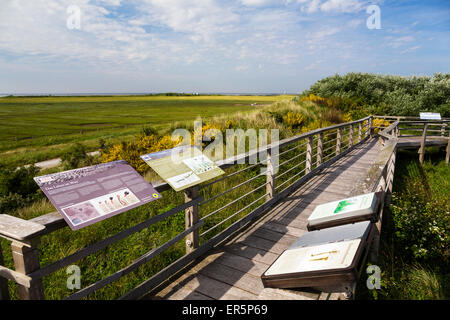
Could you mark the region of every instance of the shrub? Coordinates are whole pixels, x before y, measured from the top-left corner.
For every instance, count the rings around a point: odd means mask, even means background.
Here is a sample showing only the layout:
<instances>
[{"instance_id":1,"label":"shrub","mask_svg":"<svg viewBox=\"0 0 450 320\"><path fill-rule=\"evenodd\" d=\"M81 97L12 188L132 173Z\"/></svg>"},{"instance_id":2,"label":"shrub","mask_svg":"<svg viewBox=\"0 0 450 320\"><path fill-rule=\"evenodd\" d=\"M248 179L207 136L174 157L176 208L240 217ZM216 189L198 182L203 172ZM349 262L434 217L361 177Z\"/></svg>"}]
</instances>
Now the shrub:
<instances>
[{"instance_id":1,"label":"shrub","mask_svg":"<svg viewBox=\"0 0 450 320\"><path fill-rule=\"evenodd\" d=\"M443 117L450 117L450 73L444 74L437 73L431 77L424 76L422 77L408 77L370 74L364 73L349 73L342 76L337 74L318 81L301 94L305 97L316 96L325 97L329 102L333 98L337 98L341 99L334 102L342 111L347 112L351 110L357 110L358 115L362 115L361 108L373 114L383 115L390 114L409 116L419 116L419 113L425 111L440 112Z\"/></svg>"},{"instance_id":2,"label":"shrub","mask_svg":"<svg viewBox=\"0 0 450 320\"><path fill-rule=\"evenodd\" d=\"M22 196L16 193L9 193L8 195L0 196L0 213L9 214L13 211L24 206L26 202Z\"/></svg>"},{"instance_id":3,"label":"shrub","mask_svg":"<svg viewBox=\"0 0 450 320\"><path fill-rule=\"evenodd\" d=\"M43 197L42 193L33 178L38 174L39 168L32 166L28 167L23 167L16 170L4 169L0 169L0 213L8 213L31 203Z\"/></svg>"},{"instance_id":4,"label":"shrub","mask_svg":"<svg viewBox=\"0 0 450 320\"><path fill-rule=\"evenodd\" d=\"M427 194L413 194L409 193L405 198L394 194L391 208L395 230L395 243L400 249L404 256L411 256L418 260L433 260L448 259L449 228L450 222L448 209L440 201L427 199Z\"/></svg>"},{"instance_id":5,"label":"shrub","mask_svg":"<svg viewBox=\"0 0 450 320\"><path fill-rule=\"evenodd\" d=\"M404 186L402 190L397 190L393 193L391 209L394 232L394 240L399 252L406 261L417 261L431 263L437 261L439 265L448 263L450 236L450 206L447 195L436 192L435 183L439 182L439 189L448 190L450 186L448 170L442 171L446 166L445 161L434 165L435 172L426 169L432 165L427 163L422 167L415 161L411 161L403 168L399 166L400 171L404 177L395 183Z\"/></svg>"},{"instance_id":6,"label":"shrub","mask_svg":"<svg viewBox=\"0 0 450 320\"><path fill-rule=\"evenodd\" d=\"M159 138L155 135L137 135L136 141L126 142L122 142L111 146L102 151L102 162L107 162L119 160L125 160L140 173L144 173L151 168L139 157L144 154L145 154L173 148L177 145L179 141L173 141L169 135Z\"/></svg>"},{"instance_id":7,"label":"shrub","mask_svg":"<svg viewBox=\"0 0 450 320\"><path fill-rule=\"evenodd\" d=\"M69 152L65 153L61 158L64 170L69 170L87 166L94 164L94 157L87 155L87 151L85 146L79 143L75 143Z\"/></svg>"},{"instance_id":8,"label":"shrub","mask_svg":"<svg viewBox=\"0 0 450 320\"><path fill-rule=\"evenodd\" d=\"M34 166L30 166L28 167L22 167L16 170L8 169L0 169L0 196L6 196L10 194L17 194L21 196L25 197L36 192L39 188L33 179L38 173L40 169Z\"/></svg>"},{"instance_id":9,"label":"shrub","mask_svg":"<svg viewBox=\"0 0 450 320\"><path fill-rule=\"evenodd\" d=\"M294 112L289 112L284 116L282 118L284 123L290 127L293 128L297 128L301 126L305 119L305 118L302 114Z\"/></svg>"},{"instance_id":10,"label":"shrub","mask_svg":"<svg viewBox=\"0 0 450 320\"><path fill-rule=\"evenodd\" d=\"M390 125L390 122L387 120L379 118L375 118L373 121L373 126L375 127L379 127L374 129L374 132L377 133L383 130ZM381 130L380 128L381 126Z\"/></svg>"}]
</instances>

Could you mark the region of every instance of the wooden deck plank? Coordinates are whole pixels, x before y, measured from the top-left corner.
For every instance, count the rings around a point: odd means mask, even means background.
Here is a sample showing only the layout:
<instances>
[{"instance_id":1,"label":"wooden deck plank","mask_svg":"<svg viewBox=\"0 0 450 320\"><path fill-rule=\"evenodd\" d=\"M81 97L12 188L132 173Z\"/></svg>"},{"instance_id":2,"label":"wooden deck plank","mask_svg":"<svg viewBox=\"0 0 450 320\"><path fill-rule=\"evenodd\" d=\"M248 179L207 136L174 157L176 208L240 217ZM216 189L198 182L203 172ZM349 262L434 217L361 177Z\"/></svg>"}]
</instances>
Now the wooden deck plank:
<instances>
[{"instance_id":1,"label":"wooden deck plank","mask_svg":"<svg viewBox=\"0 0 450 320\"><path fill-rule=\"evenodd\" d=\"M250 259L246 257L241 256L224 251L224 254L219 257L216 262L227 266L245 272L247 272L252 275L259 277L266 271L269 266L268 264Z\"/></svg>"},{"instance_id":2,"label":"wooden deck plank","mask_svg":"<svg viewBox=\"0 0 450 320\"><path fill-rule=\"evenodd\" d=\"M230 285L231 286L244 290L258 296L264 288L264 287L259 276L252 275L246 272L241 271L219 263L216 261L208 265L200 270L199 273L204 275L210 278Z\"/></svg>"},{"instance_id":3,"label":"wooden deck plank","mask_svg":"<svg viewBox=\"0 0 450 320\"><path fill-rule=\"evenodd\" d=\"M355 182L364 177L369 169L373 164L379 149L378 142L374 139L359 146L331 165L324 169L307 181L290 195L275 205L272 210L249 227L211 252L181 277L159 292L157 296L166 299L189 299L194 297L218 299L268 299L279 300L326 299L339 297L336 294L332 295L311 291L284 290L268 288L263 288L260 277L265 271L279 256L286 249L300 236L306 232L307 219L317 205L349 196L353 189Z\"/></svg>"},{"instance_id":4,"label":"wooden deck plank","mask_svg":"<svg viewBox=\"0 0 450 320\"><path fill-rule=\"evenodd\" d=\"M279 255L285 250L289 247L286 245L281 244L265 239L256 236L250 235L244 235L242 239L240 239L238 243L242 243L249 246L256 248L265 250L276 254Z\"/></svg>"},{"instance_id":5,"label":"wooden deck plank","mask_svg":"<svg viewBox=\"0 0 450 320\"><path fill-rule=\"evenodd\" d=\"M264 263L268 265L272 264L278 257L279 255L273 253L259 248L255 248L242 243L232 243L224 246L224 250L231 253L250 259L253 261Z\"/></svg>"},{"instance_id":6,"label":"wooden deck plank","mask_svg":"<svg viewBox=\"0 0 450 320\"><path fill-rule=\"evenodd\" d=\"M272 288L265 288L258 297L258 299L263 300L318 300L320 293L318 292L313 292L297 291L280 289Z\"/></svg>"},{"instance_id":7,"label":"wooden deck plank","mask_svg":"<svg viewBox=\"0 0 450 320\"><path fill-rule=\"evenodd\" d=\"M290 235L297 238L303 235L306 231L303 227L303 229L292 226L288 226L277 223L278 222L273 220L263 223L258 223L258 226L280 233Z\"/></svg>"}]
</instances>

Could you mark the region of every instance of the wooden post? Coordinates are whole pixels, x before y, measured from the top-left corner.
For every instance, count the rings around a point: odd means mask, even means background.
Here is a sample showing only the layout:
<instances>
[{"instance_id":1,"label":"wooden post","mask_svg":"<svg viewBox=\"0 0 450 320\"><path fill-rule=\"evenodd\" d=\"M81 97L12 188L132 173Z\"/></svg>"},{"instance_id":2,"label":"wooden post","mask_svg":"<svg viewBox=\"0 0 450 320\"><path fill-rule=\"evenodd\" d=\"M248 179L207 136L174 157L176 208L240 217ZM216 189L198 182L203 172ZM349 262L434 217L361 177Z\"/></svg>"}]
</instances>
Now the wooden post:
<instances>
[{"instance_id":1,"label":"wooden post","mask_svg":"<svg viewBox=\"0 0 450 320\"><path fill-rule=\"evenodd\" d=\"M393 187L395 171L396 157L396 152L394 152L391 157L389 161L387 176L387 184L385 198L385 206L389 207L390 203L391 203Z\"/></svg>"},{"instance_id":2,"label":"wooden post","mask_svg":"<svg viewBox=\"0 0 450 320\"><path fill-rule=\"evenodd\" d=\"M267 161L266 180L267 184L266 185L266 201L270 200L274 197L275 193L275 174L274 165L272 157L271 149L267 149Z\"/></svg>"},{"instance_id":3,"label":"wooden post","mask_svg":"<svg viewBox=\"0 0 450 320\"><path fill-rule=\"evenodd\" d=\"M310 136L306 139L308 139L307 143L306 160L305 174L307 174L311 172L312 170L312 161L313 143L313 136Z\"/></svg>"},{"instance_id":4,"label":"wooden post","mask_svg":"<svg viewBox=\"0 0 450 320\"><path fill-rule=\"evenodd\" d=\"M336 155L339 155L341 151L341 147L342 133L342 128L338 128L337 131L336 149Z\"/></svg>"},{"instance_id":5,"label":"wooden post","mask_svg":"<svg viewBox=\"0 0 450 320\"><path fill-rule=\"evenodd\" d=\"M444 137L445 135L446 128L447 124L445 123L443 123L441 129L441 136Z\"/></svg>"},{"instance_id":6,"label":"wooden post","mask_svg":"<svg viewBox=\"0 0 450 320\"><path fill-rule=\"evenodd\" d=\"M353 130L353 126L354 125L350 124L349 131L349 147L352 147L353 145L353 134L354 134Z\"/></svg>"},{"instance_id":7,"label":"wooden post","mask_svg":"<svg viewBox=\"0 0 450 320\"><path fill-rule=\"evenodd\" d=\"M196 224L199 220L199 209L198 204L195 204L185 210L185 228L187 229L191 227ZM190 253L196 249L199 245L199 231L200 230L196 229L186 237L186 254ZM185 190L185 201L186 203L198 197L198 186L194 186Z\"/></svg>"},{"instance_id":8,"label":"wooden post","mask_svg":"<svg viewBox=\"0 0 450 320\"><path fill-rule=\"evenodd\" d=\"M448 137L448 141L446 151L446 162L448 165L450 158L450 137Z\"/></svg>"},{"instance_id":9,"label":"wooden post","mask_svg":"<svg viewBox=\"0 0 450 320\"><path fill-rule=\"evenodd\" d=\"M368 130L367 130L370 134L370 138L373 138L374 136L373 120L373 116L372 115L369 119L369 123Z\"/></svg>"},{"instance_id":10,"label":"wooden post","mask_svg":"<svg viewBox=\"0 0 450 320\"><path fill-rule=\"evenodd\" d=\"M318 136L317 147L317 162L316 166L318 166L322 164L323 158L323 143L324 135L322 131Z\"/></svg>"},{"instance_id":11,"label":"wooden post","mask_svg":"<svg viewBox=\"0 0 450 320\"><path fill-rule=\"evenodd\" d=\"M17 242L12 242L11 246L13 259L14 261L16 271L25 275L30 273L39 269L40 267L37 244L30 246ZM42 280L41 279L37 280L34 280L30 288L25 287L21 285L17 285L18 289L19 297L23 300L39 300L44 299L44 295L43 291Z\"/></svg>"},{"instance_id":12,"label":"wooden post","mask_svg":"<svg viewBox=\"0 0 450 320\"><path fill-rule=\"evenodd\" d=\"M362 124L360 121L358 124L358 141L359 143L362 139Z\"/></svg>"},{"instance_id":13,"label":"wooden post","mask_svg":"<svg viewBox=\"0 0 450 320\"><path fill-rule=\"evenodd\" d=\"M0 300L10 300L10 298L8 288L8 281L7 279L0 276ZM4 261L2 251L1 242L0 244L0 265L4 266Z\"/></svg>"},{"instance_id":14,"label":"wooden post","mask_svg":"<svg viewBox=\"0 0 450 320\"><path fill-rule=\"evenodd\" d=\"M423 164L425 152L426 141L426 137L427 133L428 125L429 124L425 123L422 137L421 144L419 151L419 161L421 165Z\"/></svg>"}]
</instances>

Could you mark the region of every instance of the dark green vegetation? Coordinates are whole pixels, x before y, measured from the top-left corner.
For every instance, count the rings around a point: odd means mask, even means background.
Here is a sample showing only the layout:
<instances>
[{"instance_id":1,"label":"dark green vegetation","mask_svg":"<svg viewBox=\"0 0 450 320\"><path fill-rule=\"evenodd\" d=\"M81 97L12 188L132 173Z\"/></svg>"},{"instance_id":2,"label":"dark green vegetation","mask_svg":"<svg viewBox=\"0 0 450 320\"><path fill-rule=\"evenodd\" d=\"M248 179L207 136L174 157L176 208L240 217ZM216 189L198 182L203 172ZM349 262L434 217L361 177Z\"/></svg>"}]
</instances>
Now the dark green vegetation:
<instances>
[{"instance_id":1,"label":"dark green vegetation","mask_svg":"<svg viewBox=\"0 0 450 320\"><path fill-rule=\"evenodd\" d=\"M406 77L357 73L349 73L343 76L337 75L331 76L318 81L302 94L313 94L327 98L340 98L346 101L349 109L348 112L381 115L418 116L420 112L431 111L436 112L440 112L443 117L450 117L450 73L442 74L436 74L432 77Z\"/></svg>"},{"instance_id":2,"label":"dark green vegetation","mask_svg":"<svg viewBox=\"0 0 450 320\"><path fill-rule=\"evenodd\" d=\"M0 163L12 167L33 163L59 157L71 149L73 143L82 142L90 151L98 149L100 139L117 140L131 139L146 125L151 125L158 129L166 127L177 121L191 121L200 116L206 119L220 114L251 110L255 108L252 104L269 104L284 98L281 96L130 96L110 96L108 97L8 97L0 98Z\"/></svg>"},{"instance_id":3,"label":"dark green vegetation","mask_svg":"<svg viewBox=\"0 0 450 320\"><path fill-rule=\"evenodd\" d=\"M43 195L39 188L32 178L38 175L39 169L33 166L26 168L21 168L18 170L14 170L0 167L0 213L10 212L22 207L29 205L42 198Z\"/></svg>"},{"instance_id":4,"label":"dark green vegetation","mask_svg":"<svg viewBox=\"0 0 450 320\"><path fill-rule=\"evenodd\" d=\"M365 291L366 298L371 294L374 299L406 299L410 300L435 299L448 299L450 295L449 251L450 235L450 169L443 159L446 154L435 149L427 149L426 161L421 167L417 158L417 153L412 151L402 151L398 153L397 159L393 195L390 210L385 212L378 263L382 271L381 280L381 290L375 290L370 293Z\"/></svg>"}]
</instances>

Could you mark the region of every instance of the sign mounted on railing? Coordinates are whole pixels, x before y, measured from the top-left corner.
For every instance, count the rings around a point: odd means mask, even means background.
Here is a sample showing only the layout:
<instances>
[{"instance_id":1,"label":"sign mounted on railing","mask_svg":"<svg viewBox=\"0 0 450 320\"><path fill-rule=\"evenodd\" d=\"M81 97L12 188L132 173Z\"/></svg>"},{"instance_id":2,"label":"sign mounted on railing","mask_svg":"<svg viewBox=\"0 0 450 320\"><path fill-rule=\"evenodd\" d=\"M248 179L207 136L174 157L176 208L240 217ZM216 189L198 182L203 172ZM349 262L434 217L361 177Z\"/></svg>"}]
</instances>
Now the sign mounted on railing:
<instances>
[{"instance_id":1,"label":"sign mounted on railing","mask_svg":"<svg viewBox=\"0 0 450 320\"><path fill-rule=\"evenodd\" d=\"M377 220L378 207L381 202L383 193L379 192L377 193L372 193L360 195L323 204L316 206L316 207L308 219L308 224L307 226L308 230L315 230L343 224L366 220L370 220L374 222Z\"/></svg>"},{"instance_id":2,"label":"sign mounted on railing","mask_svg":"<svg viewBox=\"0 0 450 320\"><path fill-rule=\"evenodd\" d=\"M175 148L154 153L143 155L141 157L152 169L176 191L180 191L203 182L224 174L224 171L217 166L198 149L192 146L181 146Z\"/></svg>"},{"instance_id":3,"label":"sign mounted on railing","mask_svg":"<svg viewBox=\"0 0 450 320\"><path fill-rule=\"evenodd\" d=\"M422 112L421 111L420 116L421 120L441 120L441 116L440 113Z\"/></svg>"},{"instance_id":4,"label":"sign mounted on railing","mask_svg":"<svg viewBox=\"0 0 450 320\"><path fill-rule=\"evenodd\" d=\"M43 176L33 178L47 197L66 221L72 230L76 230L124 212L155 200L161 198L160 194L146 181L124 160L112 162Z\"/></svg>"},{"instance_id":5,"label":"sign mounted on railing","mask_svg":"<svg viewBox=\"0 0 450 320\"><path fill-rule=\"evenodd\" d=\"M372 237L372 224L368 221L355 223L309 232L300 237L286 250L277 259L264 273L261 277L264 287L287 288L311 287L328 292L343 292L358 278L359 268L364 264L360 262L364 257L363 252L370 242Z\"/></svg>"}]
</instances>

